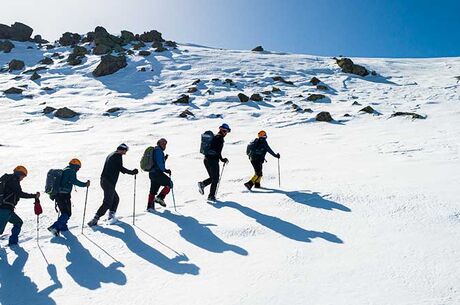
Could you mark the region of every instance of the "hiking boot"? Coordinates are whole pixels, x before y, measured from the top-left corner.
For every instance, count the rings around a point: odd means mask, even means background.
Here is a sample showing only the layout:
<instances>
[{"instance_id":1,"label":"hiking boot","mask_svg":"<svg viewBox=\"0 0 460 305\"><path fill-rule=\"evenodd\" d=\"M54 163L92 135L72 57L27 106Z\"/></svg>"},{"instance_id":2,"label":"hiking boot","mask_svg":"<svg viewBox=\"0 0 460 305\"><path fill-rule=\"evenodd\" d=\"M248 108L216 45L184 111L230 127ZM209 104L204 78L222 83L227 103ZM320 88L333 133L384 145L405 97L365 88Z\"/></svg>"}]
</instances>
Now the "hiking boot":
<instances>
[{"instance_id":1,"label":"hiking boot","mask_svg":"<svg viewBox=\"0 0 460 305\"><path fill-rule=\"evenodd\" d=\"M155 202L159 204L164 207L166 207L166 205L164 201L164 199L159 196L155 198Z\"/></svg>"},{"instance_id":2,"label":"hiking boot","mask_svg":"<svg viewBox=\"0 0 460 305\"><path fill-rule=\"evenodd\" d=\"M209 196L208 197L207 201L210 202L216 202L217 200L215 196L211 195Z\"/></svg>"},{"instance_id":3,"label":"hiking boot","mask_svg":"<svg viewBox=\"0 0 460 305\"><path fill-rule=\"evenodd\" d=\"M247 181L249 182L244 183L244 186L249 190L251 190L253 186L253 185L252 181Z\"/></svg>"},{"instance_id":4,"label":"hiking boot","mask_svg":"<svg viewBox=\"0 0 460 305\"><path fill-rule=\"evenodd\" d=\"M147 210L147 212L151 213L155 213L156 211L153 207L149 207Z\"/></svg>"},{"instance_id":5,"label":"hiking boot","mask_svg":"<svg viewBox=\"0 0 460 305\"><path fill-rule=\"evenodd\" d=\"M88 222L87 225L90 227L96 226L98 223L98 218L94 218Z\"/></svg>"},{"instance_id":6,"label":"hiking boot","mask_svg":"<svg viewBox=\"0 0 460 305\"><path fill-rule=\"evenodd\" d=\"M58 231L55 227L51 226L49 228L48 226L48 231L51 232L52 235L56 237L59 236L59 232L60 234L59 229Z\"/></svg>"},{"instance_id":7,"label":"hiking boot","mask_svg":"<svg viewBox=\"0 0 460 305\"><path fill-rule=\"evenodd\" d=\"M254 188L261 188L261 184L259 183L255 183L254 186Z\"/></svg>"},{"instance_id":8,"label":"hiking boot","mask_svg":"<svg viewBox=\"0 0 460 305\"><path fill-rule=\"evenodd\" d=\"M204 195L204 189L205 187L203 182L198 182L198 190L201 195Z\"/></svg>"}]
</instances>

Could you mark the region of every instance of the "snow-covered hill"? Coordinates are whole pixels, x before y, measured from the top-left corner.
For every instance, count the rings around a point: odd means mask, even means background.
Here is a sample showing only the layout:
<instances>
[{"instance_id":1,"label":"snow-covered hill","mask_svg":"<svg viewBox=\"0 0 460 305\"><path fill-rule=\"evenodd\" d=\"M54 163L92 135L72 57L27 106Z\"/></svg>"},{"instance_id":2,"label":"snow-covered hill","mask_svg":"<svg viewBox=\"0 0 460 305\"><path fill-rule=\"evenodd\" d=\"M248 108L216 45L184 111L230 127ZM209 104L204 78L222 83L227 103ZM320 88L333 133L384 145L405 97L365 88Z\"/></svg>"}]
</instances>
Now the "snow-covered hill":
<instances>
[{"instance_id":1,"label":"snow-covered hill","mask_svg":"<svg viewBox=\"0 0 460 305\"><path fill-rule=\"evenodd\" d=\"M60 238L51 238L46 229L56 217L53 203L43 195L42 202L45 212L40 219L40 243L46 262L35 241L36 224L31 202L22 200L16 210L25 220L20 247L9 249L3 240L0 250L0 301L2 305L25 304L190 304L362 304L460 305L460 207L456 190L460 184L459 138L460 98L460 58L416 59L383 59L353 58L354 62L378 73L364 77L343 73L333 59L314 56L216 49L181 43L177 49L145 56L127 55L128 66L112 75L96 78L91 73L99 63L100 56L88 55L79 66L69 66L65 61L71 47L60 47L47 51L29 42L15 42L15 48L9 53L0 53L0 65L8 64L12 59L24 59L27 69L33 69L42 58L58 51L64 59L56 59L36 82L29 80L31 73L0 72L0 91L13 87L25 89L22 95L0 95L0 172L9 172L20 163L30 170L22 185L26 192L43 191L47 169L64 167L71 158L80 158L83 164L78 174L82 180L91 179L86 218L92 217L103 197L98 181L106 155L124 141L131 147L123 162L129 168L137 167L143 150L161 137L168 138L168 166L172 169L178 213L172 207L172 197L167 198L168 207L155 214L145 213L149 181L145 172L137 178L136 225L132 226L133 176L121 176L117 188L121 198L119 215L123 217L120 224L81 231L85 193L83 188L73 193L73 215L70 221L71 231ZM209 205L196 189L196 182L207 177L199 150L200 134L208 129L215 130L224 121L233 128L227 137L223 155L231 161L225 168L216 205ZM269 156L264 168L263 189L249 192L242 185L253 173L245 154L246 144L265 128L272 148L281 154L281 187L278 186L277 161ZM67 107L81 114L73 119L63 120L42 112L46 106L57 108ZM238 93L262 93L263 101L239 102ZM330 123L316 122L315 115L327 110L335 120ZM427 119L390 116L397 111L418 113ZM328 89L323 92L309 82L312 77L318 77ZM173 104L184 93L191 97L188 105ZM314 92L327 97L313 103L306 99ZM358 110L370 105L375 111L372 115ZM294 85L272 80L276 76L292 81ZM187 109L195 115L184 118L178 115ZM111 114L104 113L113 106L121 109ZM193 86L197 92L186 93Z\"/></svg>"}]
</instances>

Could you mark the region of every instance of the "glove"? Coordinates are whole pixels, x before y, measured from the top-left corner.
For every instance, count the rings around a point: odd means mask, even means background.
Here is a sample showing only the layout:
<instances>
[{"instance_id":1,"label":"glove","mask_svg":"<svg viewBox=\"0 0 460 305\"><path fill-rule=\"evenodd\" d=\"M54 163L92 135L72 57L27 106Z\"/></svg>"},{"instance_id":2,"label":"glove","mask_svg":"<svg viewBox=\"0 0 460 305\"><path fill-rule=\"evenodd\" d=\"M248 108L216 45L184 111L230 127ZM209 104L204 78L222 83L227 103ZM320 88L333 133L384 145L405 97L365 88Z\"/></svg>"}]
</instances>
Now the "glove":
<instances>
[{"instance_id":1,"label":"glove","mask_svg":"<svg viewBox=\"0 0 460 305\"><path fill-rule=\"evenodd\" d=\"M168 158L169 156L167 153L164 158L165 162Z\"/></svg>"},{"instance_id":2,"label":"glove","mask_svg":"<svg viewBox=\"0 0 460 305\"><path fill-rule=\"evenodd\" d=\"M36 198L34 205L34 212L36 216L37 214L37 216L43 213L43 212L40 202L38 198Z\"/></svg>"},{"instance_id":3,"label":"glove","mask_svg":"<svg viewBox=\"0 0 460 305\"><path fill-rule=\"evenodd\" d=\"M230 161L226 158L223 158L222 161L222 162L226 164Z\"/></svg>"},{"instance_id":4,"label":"glove","mask_svg":"<svg viewBox=\"0 0 460 305\"><path fill-rule=\"evenodd\" d=\"M90 185L90 181L89 179L86 183L86 187L89 187Z\"/></svg>"},{"instance_id":5,"label":"glove","mask_svg":"<svg viewBox=\"0 0 460 305\"><path fill-rule=\"evenodd\" d=\"M280 154L278 152L276 155L276 158L280 159Z\"/></svg>"},{"instance_id":6,"label":"glove","mask_svg":"<svg viewBox=\"0 0 460 305\"><path fill-rule=\"evenodd\" d=\"M36 194L35 198L38 199L40 196L40 192L36 192Z\"/></svg>"},{"instance_id":7,"label":"glove","mask_svg":"<svg viewBox=\"0 0 460 305\"><path fill-rule=\"evenodd\" d=\"M139 169L134 169L132 172L133 175L137 175L139 171L137 170Z\"/></svg>"},{"instance_id":8,"label":"glove","mask_svg":"<svg viewBox=\"0 0 460 305\"><path fill-rule=\"evenodd\" d=\"M164 172L170 175L171 175L171 170L170 169L166 169Z\"/></svg>"}]
</instances>

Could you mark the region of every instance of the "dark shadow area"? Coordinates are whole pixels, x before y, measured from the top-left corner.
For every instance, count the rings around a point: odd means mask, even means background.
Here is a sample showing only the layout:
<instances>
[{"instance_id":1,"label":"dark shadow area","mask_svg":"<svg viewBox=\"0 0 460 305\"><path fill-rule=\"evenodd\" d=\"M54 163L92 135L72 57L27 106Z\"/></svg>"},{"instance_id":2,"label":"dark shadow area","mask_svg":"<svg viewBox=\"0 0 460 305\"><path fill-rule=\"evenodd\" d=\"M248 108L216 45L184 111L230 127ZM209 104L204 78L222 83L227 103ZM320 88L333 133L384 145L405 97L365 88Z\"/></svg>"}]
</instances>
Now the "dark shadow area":
<instances>
[{"instance_id":1,"label":"dark shadow area","mask_svg":"<svg viewBox=\"0 0 460 305\"><path fill-rule=\"evenodd\" d=\"M117 268L123 267L121 263L112 263L107 267L105 266L95 258L91 254L70 231L63 232L64 238L58 237L51 240L50 242L65 245L69 251L66 256L67 261L70 263L66 268L67 272L77 284L88 289L93 290L100 288L102 283L113 283L119 285L125 285L127 281L125 274Z\"/></svg>"},{"instance_id":2,"label":"dark shadow area","mask_svg":"<svg viewBox=\"0 0 460 305\"><path fill-rule=\"evenodd\" d=\"M343 243L343 241L334 234L327 232L319 232L306 230L296 225L276 217L264 214L247 207L245 207L236 202L230 201L223 202L219 201L213 206L217 208L223 208L225 207L237 210L248 217L253 218L258 223L273 231L290 239L302 242L311 242L312 239L316 238L320 238L333 243Z\"/></svg>"},{"instance_id":3,"label":"dark shadow area","mask_svg":"<svg viewBox=\"0 0 460 305\"><path fill-rule=\"evenodd\" d=\"M166 271L176 274L184 274L199 275L199 267L194 264L188 263L183 263L189 260L185 254L177 255L173 258L169 258L157 250L153 248L141 240L137 235L133 227L132 227L126 223L120 221L115 226L122 228L124 232L120 232L106 227L97 227L95 230L108 235L119 239L125 242L126 245L130 250L141 258L158 267Z\"/></svg>"},{"instance_id":4,"label":"dark shadow area","mask_svg":"<svg viewBox=\"0 0 460 305\"><path fill-rule=\"evenodd\" d=\"M0 249L0 304L9 305L39 304L42 305L55 305L56 303L50 296L51 293L58 289L63 288L57 276L56 267L53 265L48 265L47 271L51 278L53 284L39 291L37 286L31 279L31 278L25 275L23 269L28 259L29 255L24 249L18 246L11 248L17 256L10 266L5 249Z\"/></svg>"},{"instance_id":5,"label":"dark shadow area","mask_svg":"<svg viewBox=\"0 0 460 305\"><path fill-rule=\"evenodd\" d=\"M178 214L174 214L167 210L162 213L156 213L156 215L175 223L180 229L180 234L185 240L194 245L208 251L215 253L222 253L226 251L231 251L237 254L246 256L249 253L244 249L235 245L229 244L225 242L214 234L208 227L217 226L214 224L205 224L201 223L196 219L190 216L186 216Z\"/></svg>"},{"instance_id":6,"label":"dark shadow area","mask_svg":"<svg viewBox=\"0 0 460 305\"><path fill-rule=\"evenodd\" d=\"M321 209L330 210L339 210L347 212L352 211L349 208L339 203L323 198L318 192L296 191L286 191L278 189L270 188L261 188L261 190L265 190L271 193L275 193L284 195L288 197L292 200L298 203L312 207ZM254 189L253 192L258 192L257 189Z\"/></svg>"}]
</instances>

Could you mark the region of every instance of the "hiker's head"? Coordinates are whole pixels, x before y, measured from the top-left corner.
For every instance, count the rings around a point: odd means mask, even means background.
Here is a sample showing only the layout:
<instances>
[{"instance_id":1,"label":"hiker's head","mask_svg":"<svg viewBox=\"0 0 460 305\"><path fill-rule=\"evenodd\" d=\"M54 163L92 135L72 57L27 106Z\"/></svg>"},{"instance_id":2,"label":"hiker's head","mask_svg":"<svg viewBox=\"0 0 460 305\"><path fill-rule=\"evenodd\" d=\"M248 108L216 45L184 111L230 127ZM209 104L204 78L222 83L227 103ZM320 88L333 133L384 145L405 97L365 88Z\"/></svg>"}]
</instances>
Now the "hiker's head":
<instances>
[{"instance_id":1,"label":"hiker's head","mask_svg":"<svg viewBox=\"0 0 460 305\"><path fill-rule=\"evenodd\" d=\"M24 179L27 176L28 172L26 168L24 166L20 165L18 166L16 166L14 170L14 174L18 176L20 181Z\"/></svg>"},{"instance_id":2,"label":"hiker's head","mask_svg":"<svg viewBox=\"0 0 460 305\"><path fill-rule=\"evenodd\" d=\"M228 135L226 134L232 131L231 130L231 129L228 124L225 123L223 124L219 127L219 133L223 135L224 136Z\"/></svg>"},{"instance_id":3,"label":"hiker's head","mask_svg":"<svg viewBox=\"0 0 460 305\"><path fill-rule=\"evenodd\" d=\"M167 141L165 138L162 138L157 141L157 145L164 151L166 149Z\"/></svg>"},{"instance_id":4,"label":"hiker's head","mask_svg":"<svg viewBox=\"0 0 460 305\"><path fill-rule=\"evenodd\" d=\"M126 154L126 153L129 149L129 148L126 144L122 143L123 144L120 144L117 148L116 152L122 155Z\"/></svg>"},{"instance_id":5,"label":"hiker's head","mask_svg":"<svg viewBox=\"0 0 460 305\"><path fill-rule=\"evenodd\" d=\"M77 172L81 167L81 161L79 159L73 158L74 159L70 160L69 165L71 165Z\"/></svg>"}]
</instances>

